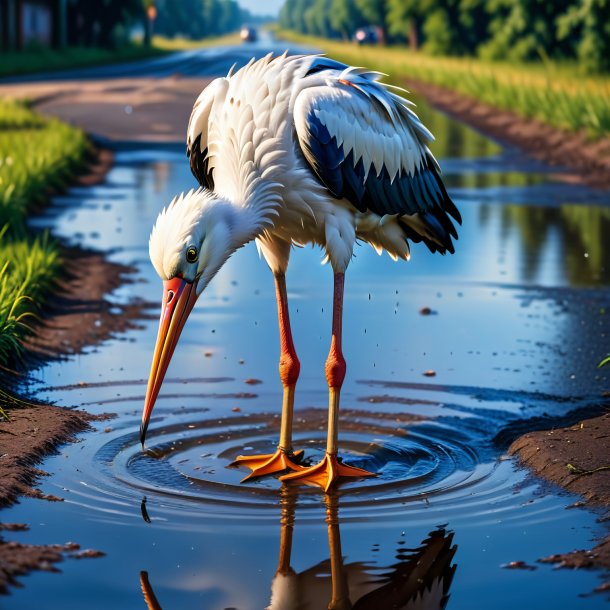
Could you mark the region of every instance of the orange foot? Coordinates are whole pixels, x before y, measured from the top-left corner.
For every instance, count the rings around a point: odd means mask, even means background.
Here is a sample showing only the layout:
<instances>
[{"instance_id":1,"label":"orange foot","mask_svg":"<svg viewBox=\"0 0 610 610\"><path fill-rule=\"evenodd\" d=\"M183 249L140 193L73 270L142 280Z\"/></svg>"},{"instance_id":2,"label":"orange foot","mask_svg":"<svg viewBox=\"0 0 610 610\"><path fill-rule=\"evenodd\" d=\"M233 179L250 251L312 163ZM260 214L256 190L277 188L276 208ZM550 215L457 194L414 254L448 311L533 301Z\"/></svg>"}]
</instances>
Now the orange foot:
<instances>
[{"instance_id":1,"label":"orange foot","mask_svg":"<svg viewBox=\"0 0 610 610\"><path fill-rule=\"evenodd\" d=\"M363 477L378 476L376 474L359 468L353 467L340 463L336 454L332 454L326 453L322 461L316 465L308 468L300 468L297 472L288 474L280 477L281 482L294 481L321 486L326 492L337 482L339 478L344 477L360 478Z\"/></svg>"},{"instance_id":2,"label":"orange foot","mask_svg":"<svg viewBox=\"0 0 610 610\"><path fill-rule=\"evenodd\" d=\"M279 448L272 454L248 456L239 456L230 465L230 467L236 467L245 466L253 471L241 481L241 482L268 475L289 470L297 471L304 468L297 463L302 459L303 454L303 450L289 453Z\"/></svg>"}]
</instances>

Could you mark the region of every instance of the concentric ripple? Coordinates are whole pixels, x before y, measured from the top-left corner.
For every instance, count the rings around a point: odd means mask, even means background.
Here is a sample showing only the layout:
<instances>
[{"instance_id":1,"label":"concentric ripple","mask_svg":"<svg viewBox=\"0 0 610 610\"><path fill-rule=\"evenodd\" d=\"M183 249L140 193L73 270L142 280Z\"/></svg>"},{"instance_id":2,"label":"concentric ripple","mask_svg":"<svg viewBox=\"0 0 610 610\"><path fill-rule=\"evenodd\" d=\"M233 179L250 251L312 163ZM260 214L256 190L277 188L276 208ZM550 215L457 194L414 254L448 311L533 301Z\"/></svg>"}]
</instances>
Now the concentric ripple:
<instances>
[{"instance_id":1,"label":"concentric ripple","mask_svg":"<svg viewBox=\"0 0 610 610\"><path fill-rule=\"evenodd\" d=\"M279 429L279 414L248 409L226 416L226 409L197 407L177 410L159 406L151 424L146 450L142 450L137 433L139 421L131 415L115 421L111 431L96 437L101 443L93 450L89 475L70 499L100 510L116 514L127 512L147 497L149 507L154 506L155 516L188 511L225 518L276 518L281 482L275 477L240 482L249 470L229 466L237 456L271 453L275 450ZM490 503L502 504L511 494L508 477L493 477L499 463L488 447L489 434L477 428L477 417L427 419L419 415L383 411L375 404L375 410L345 409L342 414L340 441L341 455L345 463L377 473L375 478L344 482L339 489L343 518L369 518L425 508L437 508L443 511L456 504L473 512L488 510ZM326 440L326 409L310 408L295 412L294 447L305 449L305 464L314 464L323 457ZM301 485L298 489L300 508L320 507L321 490Z\"/></svg>"}]
</instances>

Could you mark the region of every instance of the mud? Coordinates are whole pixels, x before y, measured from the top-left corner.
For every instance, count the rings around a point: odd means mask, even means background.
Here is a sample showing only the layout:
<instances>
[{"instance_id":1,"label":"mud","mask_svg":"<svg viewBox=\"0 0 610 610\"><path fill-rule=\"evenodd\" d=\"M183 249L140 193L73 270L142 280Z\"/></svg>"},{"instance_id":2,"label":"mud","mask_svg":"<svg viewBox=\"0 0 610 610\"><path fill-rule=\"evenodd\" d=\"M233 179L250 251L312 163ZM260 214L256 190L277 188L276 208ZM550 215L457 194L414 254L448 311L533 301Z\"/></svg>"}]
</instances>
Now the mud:
<instances>
[{"instance_id":1,"label":"mud","mask_svg":"<svg viewBox=\"0 0 610 610\"><path fill-rule=\"evenodd\" d=\"M509 447L509 454L517 456L522 464L532 469L537 475L574 493L580 494L584 500L577 505L602 510L607 514L601 519L608 519L610 515L610 458L608 452L608 447L610 436L610 412L599 417L584 420L568 427L528 433L521 436ZM554 554L539 561L546 563L553 563L565 568L604 568L610 571L610 535L597 544L593 549Z\"/></svg>"},{"instance_id":2,"label":"mud","mask_svg":"<svg viewBox=\"0 0 610 610\"><path fill-rule=\"evenodd\" d=\"M555 176L556 179L572 183L579 183L601 188L610 188L610 138L603 138L593 143L584 133L571 133L545 124L533 119L527 119L509 111L498 109L453 91L434 85L418 81L408 80L409 88L423 97L433 106L475 128L485 134L522 149L534 158L550 165L565 168L567 171Z\"/></svg>"}]
</instances>

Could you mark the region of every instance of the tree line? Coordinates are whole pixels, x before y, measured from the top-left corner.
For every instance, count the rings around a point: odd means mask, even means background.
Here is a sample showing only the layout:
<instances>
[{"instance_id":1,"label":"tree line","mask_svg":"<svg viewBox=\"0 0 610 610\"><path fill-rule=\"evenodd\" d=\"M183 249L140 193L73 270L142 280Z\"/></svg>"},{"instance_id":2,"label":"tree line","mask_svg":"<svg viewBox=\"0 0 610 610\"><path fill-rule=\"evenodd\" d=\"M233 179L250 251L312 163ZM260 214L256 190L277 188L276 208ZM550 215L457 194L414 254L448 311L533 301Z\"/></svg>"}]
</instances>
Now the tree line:
<instances>
[{"instance_id":1,"label":"tree line","mask_svg":"<svg viewBox=\"0 0 610 610\"><path fill-rule=\"evenodd\" d=\"M252 20L250 13L242 9L236 0L104 0L100 3L89 0L68 0L67 10L68 28L68 44L75 46L98 46L108 48L120 46L129 40L131 31L136 26L142 26L145 32L149 31L149 11L153 10L154 20L153 31L172 37L178 35L196 39L228 33L237 30L243 22Z\"/></svg>"},{"instance_id":2,"label":"tree line","mask_svg":"<svg viewBox=\"0 0 610 610\"><path fill-rule=\"evenodd\" d=\"M225 34L235 31L245 22L250 21L251 17L248 11L243 10L236 0L157 0L158 16L155 26L155 32L171 37L179 35L189 38L196 39Z\"/></svg>"},{"instance_id":3,"label":"tree line","mask_svg":"<svg viewBox=\"0 0 610 610\"><path fill-rule=\"evenodd\" d=\"M378 26L384 43L408 43L411 48L437 55L475 56L491 60L528 61L544 58L563 59L576 59L590 72L610 70L610 0L299 0L286 0L280 13L280 26L304 33L331 38L351 39L358 28L366 26Z\"/></svg>"}]
</instances>

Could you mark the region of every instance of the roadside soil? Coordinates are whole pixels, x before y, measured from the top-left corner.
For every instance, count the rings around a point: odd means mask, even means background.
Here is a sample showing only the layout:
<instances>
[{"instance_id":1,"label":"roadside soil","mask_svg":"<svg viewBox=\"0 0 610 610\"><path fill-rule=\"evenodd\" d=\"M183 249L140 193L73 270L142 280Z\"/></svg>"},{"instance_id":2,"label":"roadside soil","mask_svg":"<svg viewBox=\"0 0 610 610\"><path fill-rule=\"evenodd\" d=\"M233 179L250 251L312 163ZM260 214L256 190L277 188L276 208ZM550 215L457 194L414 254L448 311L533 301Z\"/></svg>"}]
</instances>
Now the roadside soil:
<instances>
[{"instance_id":1,"label":"roadside soil","mask_svg":"<svg viewBox=\"0 0 610 610\"><path fill-rule=\"evenodd\" d=\"M87 346L99 343L131 327L135 320L142 317L145 304L136 302L120 308L106 300L106 296L125 281L129 281L130 268L107 261L103 254L74 248L62 248L63 273L57 282L56 289L46 302L44 315L35 328L35 333L26 339L25 367L32 368L46 361L81 352ZM48 474L36 467L45 457L55 452L61 444L75 441L78 433L88 429L94 417L84 412L43 404L34 404L0 389L0 403L11 419L0 422L0 508L10 506L21 496L33 497L51 501L62 501L59 497L45 494L35 486L39 478ZM71 543L56 545L28 545L5 540L0 533L0 593L6 593L9 587L17 584L16 578L33 570L57 571L53 565L66 557L99 557L98 551L77 552L78 545ZM102 149L97 155L88 172L75 181L82 185L92 185L101 182L112 165L112 152ZM4 372L0 380L3 387L12 386L21 372ZM23 524L0 523L0 531L18 531L28 528Z\"/></svg>"},{"instance_id":2,"label":"roadside soil","mask_svg":"<svg viewBox=\"0 0 610 610\"><path fill-rule=\"evenodd\" d=\"M610 453L608 449L610 445L610 412L601 416L580 421L571 426L527 433L521 436L511 444L508 451L510 455L515 455L523 465L529 467L537 475L573 493L581 495L583 499L574 506L582 506L602 512L601 522L610 519ZM544 563L553 563L562 568L602 568L610 571L610 535L597 541L594 548L589 550L581 549L563 553L558 553L539 560ZM610 590L610 578L599 588L600 592Z\"/></svg>"},{"instance_id":3,"label":"roadside soil","mask_svg":"<svg viewBox=\"0 0 610 610\"><path fill-rule=\"evenodd\" d=\"M433 106L469 125L481 132L505 143L518 147L531 156L551 166L557 166L565 170L553 176L554 179L606 189L610 189L610 138L605 138L591 143L584 134L567 132L550 126L533 119L526 119L514 113L489 106L474 99L439 86L409 79L408 87L423 97Z\"/></svg>"}]
</instances>

